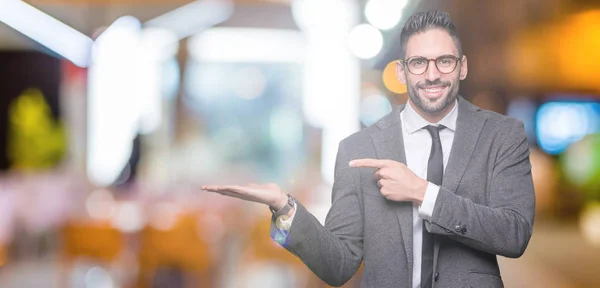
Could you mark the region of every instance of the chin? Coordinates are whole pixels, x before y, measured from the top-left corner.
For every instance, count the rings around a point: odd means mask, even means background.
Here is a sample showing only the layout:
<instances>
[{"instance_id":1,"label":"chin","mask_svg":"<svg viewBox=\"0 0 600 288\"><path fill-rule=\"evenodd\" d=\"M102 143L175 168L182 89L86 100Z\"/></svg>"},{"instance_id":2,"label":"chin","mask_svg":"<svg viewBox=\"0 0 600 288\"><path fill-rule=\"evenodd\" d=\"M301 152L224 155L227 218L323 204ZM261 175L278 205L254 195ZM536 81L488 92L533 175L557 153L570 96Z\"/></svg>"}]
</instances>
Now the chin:
<instances>
[{"instance_id":1,"label":"chin","mask_svg":"<svg viewBox=\"0 0 600 288\"><path fill-rule=\"evenodd\" d=\"M428 97L419 93L420 107L424 112L433 113L437 113L442 111L450 105L451 101L447 101L450 96L446 94L435 98Z\"/></svg>"}]
</instances>

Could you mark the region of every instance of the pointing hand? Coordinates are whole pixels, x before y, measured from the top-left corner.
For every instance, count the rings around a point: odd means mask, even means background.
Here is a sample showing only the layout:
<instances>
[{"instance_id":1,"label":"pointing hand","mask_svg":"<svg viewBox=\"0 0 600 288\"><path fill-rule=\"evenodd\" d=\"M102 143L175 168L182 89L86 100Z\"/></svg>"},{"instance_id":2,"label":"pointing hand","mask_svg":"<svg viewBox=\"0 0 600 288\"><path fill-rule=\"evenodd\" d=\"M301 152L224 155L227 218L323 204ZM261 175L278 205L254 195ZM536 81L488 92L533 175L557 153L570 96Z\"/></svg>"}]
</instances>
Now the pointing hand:
<instances>
[{"instance_id":1,"label":"pointing hand","mask_svg":"<svg viewBox=\"0 0 600 288\"><path fill-rule=\"evenodd\" d=\"M380 188L380 192L386 199L394 201L412 201L421 204L428 184L428 181L419 177L415 174L404 164L396 161L384 159L358 159L350 161L349 166L353 167L372 168L377 168L373 176Z\"/></svg>"}]
</instances>

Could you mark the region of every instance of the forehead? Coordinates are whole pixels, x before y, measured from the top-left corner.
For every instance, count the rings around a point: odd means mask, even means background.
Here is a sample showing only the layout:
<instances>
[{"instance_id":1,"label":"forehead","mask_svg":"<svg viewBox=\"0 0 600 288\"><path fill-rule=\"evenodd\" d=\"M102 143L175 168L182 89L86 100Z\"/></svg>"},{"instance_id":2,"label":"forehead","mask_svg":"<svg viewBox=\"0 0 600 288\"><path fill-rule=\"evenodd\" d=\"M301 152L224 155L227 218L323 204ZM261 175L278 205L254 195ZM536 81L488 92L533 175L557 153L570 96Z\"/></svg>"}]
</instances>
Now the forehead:
<instances>
[{"instance_id":1,"label":"forehead","mask_svg":"<svg viewBox=\"0 0 600 288\"><path fill-rule=\"evenodd\" d=\"M435 58L439 56L449 54L458 56L458 50L452 38L448 32L440 28L433 28L420 33L415 34L409 38L406 48L406 57L407 59L414 56L422 56L428 58Z\"/></svg>"}]
</instances>

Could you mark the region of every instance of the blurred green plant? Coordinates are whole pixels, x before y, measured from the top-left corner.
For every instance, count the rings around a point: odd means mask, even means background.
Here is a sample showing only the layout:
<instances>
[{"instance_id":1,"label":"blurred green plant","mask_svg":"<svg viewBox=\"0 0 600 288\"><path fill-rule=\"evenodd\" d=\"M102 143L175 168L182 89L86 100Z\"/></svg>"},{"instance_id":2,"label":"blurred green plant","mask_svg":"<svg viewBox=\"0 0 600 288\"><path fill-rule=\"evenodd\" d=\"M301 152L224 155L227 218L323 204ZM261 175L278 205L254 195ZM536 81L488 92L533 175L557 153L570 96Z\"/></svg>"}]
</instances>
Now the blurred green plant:
<instances>
[{"instance_id":1,"label":"blurred green plant","mask_svg":"<svg viewBox=\"0 0 600 288\"><path fill-rule=\"evenodd\" d=\"M577 188L584 193L585 200L592 201L600 201L600 134L590 134L570 146L561 156L560 160L562 165L563 174L570 184Z\"/></svg>"},{"instance_id":2,"label":"blurred green plant","mask_svg":"<svg viewBox=\"0 0 600 288\"><path fill-rule=\"evenodd\" d=\"M66 137L63 125L59 120L54 120L50 108L46 102L42 93L39 89L28 88L12 102L9 108L8 154L12 170L25 171L35 171L51 168L59 164L66 152Z\"/></svg>"}]
</instances>

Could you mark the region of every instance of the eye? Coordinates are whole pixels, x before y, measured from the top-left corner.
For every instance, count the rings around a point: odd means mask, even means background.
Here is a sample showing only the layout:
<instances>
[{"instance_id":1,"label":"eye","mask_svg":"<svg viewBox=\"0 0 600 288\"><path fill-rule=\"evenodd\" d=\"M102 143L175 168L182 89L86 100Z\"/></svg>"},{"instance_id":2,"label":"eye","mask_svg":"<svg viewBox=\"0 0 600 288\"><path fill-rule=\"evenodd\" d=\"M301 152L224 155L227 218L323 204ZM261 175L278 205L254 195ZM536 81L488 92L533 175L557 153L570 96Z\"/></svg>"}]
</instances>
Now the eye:
<instances>
[{"instance_id":1,"label":"eye","mask_svg":"<svg viewBox=\"0 0 600 288\"><path fill-rule=\"evenodd\" d=\"M446 66L449 65L453 65L456 61L457 60L453 58L448 56L443 56L439 58L438 57L437 62L438 64Z\"/></svg>"},{"instance_id":2,"label":"eye","mask_svg":"<svg viewBox=\"0 0 600 288\"><path fill-rule=\"evenodd\" d=\"M416 67L420 67L425 65L426 61L424 58L415 58L417 59L412 59L409 63L411 66Z\"/></svg>"}]
</instances>

